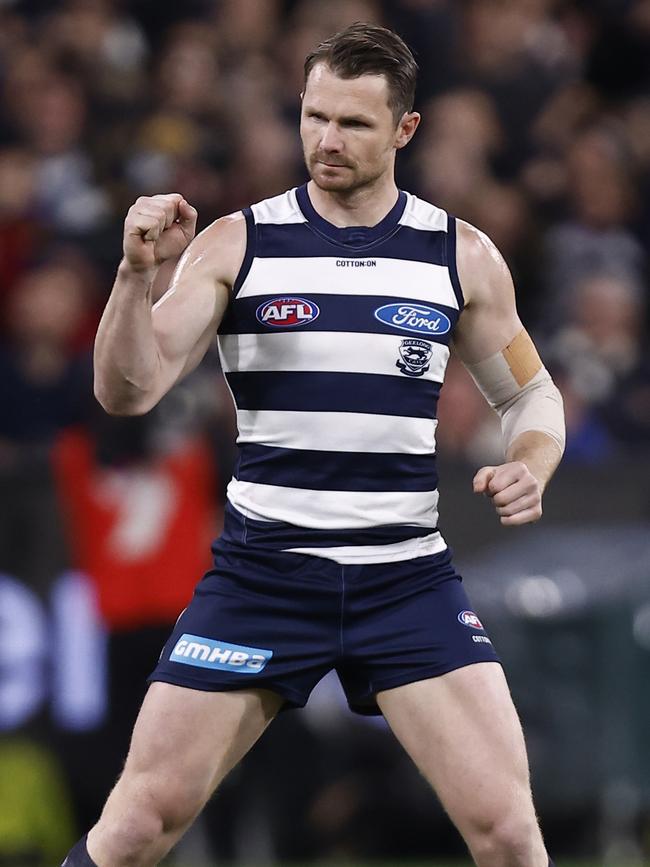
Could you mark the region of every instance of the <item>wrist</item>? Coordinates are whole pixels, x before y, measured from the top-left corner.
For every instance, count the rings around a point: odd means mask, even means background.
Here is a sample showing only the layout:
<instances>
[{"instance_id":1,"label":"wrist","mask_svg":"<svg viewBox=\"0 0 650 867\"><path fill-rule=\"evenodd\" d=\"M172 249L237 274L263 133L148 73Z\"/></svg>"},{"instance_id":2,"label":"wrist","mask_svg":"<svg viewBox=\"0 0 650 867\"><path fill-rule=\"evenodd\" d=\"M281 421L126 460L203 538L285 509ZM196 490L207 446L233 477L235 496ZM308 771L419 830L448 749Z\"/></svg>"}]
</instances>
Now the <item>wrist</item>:
<instances>
[{"instance_id":1,"label":"wrist","mask_svg":"<svg viewBox=\"0 0 650 867\"><path fill-rule=\"evenodd\" d=\"M127 260L123 257L119 264L117 272L117 277L122 281L140 283L150 288L159 269L159 265L147 266L137 266Z\"/></svg>"},{"instance_id":2,"label":"wrist","mask_svg":"<svg viewBox=\"0 0 650 867\"><path fill-rule=\"evenodd\" d=\"M540 484L540 491L544 491L558 464L562 454L561 448L556 441L545 433L534 431L528 431L518 436L506 451L507 461L517 461L523 463Z\"/></svg>"}]
</instances>

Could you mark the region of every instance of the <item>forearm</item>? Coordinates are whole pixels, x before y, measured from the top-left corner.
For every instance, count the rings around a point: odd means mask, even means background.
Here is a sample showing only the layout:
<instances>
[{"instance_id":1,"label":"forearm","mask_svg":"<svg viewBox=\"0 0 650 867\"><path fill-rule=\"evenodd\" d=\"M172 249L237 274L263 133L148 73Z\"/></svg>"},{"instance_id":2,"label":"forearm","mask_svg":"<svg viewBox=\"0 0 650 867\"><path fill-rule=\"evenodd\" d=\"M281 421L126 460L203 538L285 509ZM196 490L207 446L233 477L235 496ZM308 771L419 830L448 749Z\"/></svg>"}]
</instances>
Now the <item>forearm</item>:
<instances>
[{"instance_id":1,"label":"forearm","mask_svg":"<svg viewBox=\"0 0 650 867\"><path fill-rule=\"evenodd\" d=\"M558 464L564 451L565 426L562 396L544 367L527 334L522 331L506 349L480 362L467 366L477 385L501 420L505 455L508 461L522 461L544 489Z\"/></svg>"},{"instance_id":2,"label":"forearm","mask_svg":"<svg viewBox=\"0 0 650 867\"><path fill-rule=\"evenodd\" d=\"M117 415L134 415L146 412L155 404L157 388L161 367L159 354L152 323L152 287L156 269L134 271L123 261L119 266L113 289L99 325L94 350L95 396L107 412Z\"/></svg>"},{"instance_id":3,"label":"forearm","mask_svg":"<svg viewBox=\"0 0 650 867\"><path fill-rule=\"evenodd\" d=\"M506 461L519 461L525 464L531 473L538 480L542 493L560 462L563 453L561 447L555 439L548 435L539 431L529 430L518 435L506 450Z\"/></svg>"}]
</instances>

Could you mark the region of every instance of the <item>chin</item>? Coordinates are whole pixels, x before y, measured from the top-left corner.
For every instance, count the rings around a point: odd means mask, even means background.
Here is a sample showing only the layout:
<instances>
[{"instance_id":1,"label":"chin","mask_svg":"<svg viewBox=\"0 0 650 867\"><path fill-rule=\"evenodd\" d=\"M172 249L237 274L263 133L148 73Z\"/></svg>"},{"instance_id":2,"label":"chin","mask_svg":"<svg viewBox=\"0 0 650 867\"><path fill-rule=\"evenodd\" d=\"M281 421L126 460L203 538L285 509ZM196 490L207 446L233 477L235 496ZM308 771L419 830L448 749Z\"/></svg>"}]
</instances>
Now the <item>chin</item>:
<instances>
[{"instance_id":1,"label":"chin","mask_svg":"<svg viewBox=\"0 0 650 867\"><path fill-rule=\"evenodd\" d=\"M321 190L335 192L342 192L354 189L355 185L342 179L326 178L317 176L312 176L312 180Z\"/></svg>"},{"instance_id":2,"label":"chin","mask_svg":"<svg viewBox=\"0 0 650 867\"><path fill-rule=\"evenodd\" d=\"M359 185L358 179L354 173L349 172L337 173L317 168L310 171L311 178L318 187L324 191L339 192L344 192L356 189Z\"/></svg>"}]
</instances>

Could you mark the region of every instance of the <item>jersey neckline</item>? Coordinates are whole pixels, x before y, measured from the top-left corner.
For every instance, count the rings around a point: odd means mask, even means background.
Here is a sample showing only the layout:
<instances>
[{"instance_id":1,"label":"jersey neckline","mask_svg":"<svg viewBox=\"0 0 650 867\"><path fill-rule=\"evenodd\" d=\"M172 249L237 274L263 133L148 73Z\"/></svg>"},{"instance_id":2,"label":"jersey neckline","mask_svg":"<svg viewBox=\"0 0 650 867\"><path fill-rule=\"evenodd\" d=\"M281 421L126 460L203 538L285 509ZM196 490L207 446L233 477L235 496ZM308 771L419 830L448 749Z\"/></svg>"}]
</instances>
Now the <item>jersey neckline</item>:
<instances>
[{"instance_id":1,"label":"jersey neckline","mask_svg":"<svg viewBox=\"0 0 650 867\"><path fill-rule=\"evenodd\" d=\"M372 227L360 226L338 227L328 221L317 212L312 203L307 188L307 183L295 189L296 199L300 209L308 224L315 230L329 240L339 245L359 249L373 245L393 234L397 227L405 209L407 201L407 194L399 189L397 201L382 220Z\"/></svg>"}]
</instances>

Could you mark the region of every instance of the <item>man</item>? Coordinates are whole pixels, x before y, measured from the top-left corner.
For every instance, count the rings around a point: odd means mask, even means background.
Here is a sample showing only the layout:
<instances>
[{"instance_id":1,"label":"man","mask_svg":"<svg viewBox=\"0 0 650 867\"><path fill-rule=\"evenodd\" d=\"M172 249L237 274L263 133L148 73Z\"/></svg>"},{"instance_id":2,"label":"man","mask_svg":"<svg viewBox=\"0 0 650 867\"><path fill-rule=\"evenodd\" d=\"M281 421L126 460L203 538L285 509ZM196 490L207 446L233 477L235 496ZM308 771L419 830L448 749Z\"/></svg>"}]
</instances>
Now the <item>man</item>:
<instances>
[{"instance_id":1,"label":"man","mask_svg":"<svg viewBox=\"0 0 650 867\"><path fill-rule=\"evenodd\" d=\"M437 525L435 409L453 332L455 349L502 418L507 463L478 470L473 490L490 496L503 525L519 525L540 518L542 493L562 454L562 403L517 315L509 271L491 242L476 229L397 189L394 178L395 153L410 141L421 119L412 109L417 68L410 51L395 34L378 26L356 24L322 44L306 59L300 130L310 183L215 222L193 240L197 212L178 194L140 198L126 216L123 259L96 338L96 395L107 411L118 414L147 413L178 380L198 364L218 330L223 368L237 406L240 460L229 489L224 533L215 546L215 568L200 582L161 656L137 722L126 766L97 824L68 856L67 866L156 865L187 829L224 776L239 761L282 707L303 706L316 681L336 667L353 710L381 713L437 793L480 867L548 867L548 859L532 805L523 737L497 656L456 575ZM183 253L167 293L151 308L151 288L160 263Z\"/></svg>"}]
</instances>

